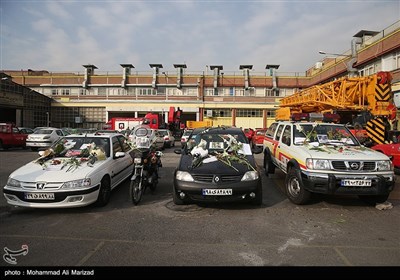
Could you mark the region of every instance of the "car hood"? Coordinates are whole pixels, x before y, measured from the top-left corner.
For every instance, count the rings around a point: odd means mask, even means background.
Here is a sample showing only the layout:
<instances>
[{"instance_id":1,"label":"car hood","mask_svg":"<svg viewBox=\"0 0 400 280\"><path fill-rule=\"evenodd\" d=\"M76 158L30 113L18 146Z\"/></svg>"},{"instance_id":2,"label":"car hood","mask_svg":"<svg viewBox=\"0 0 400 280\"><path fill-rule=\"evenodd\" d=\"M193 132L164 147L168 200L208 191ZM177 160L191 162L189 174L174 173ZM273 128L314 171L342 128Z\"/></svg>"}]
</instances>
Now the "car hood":
<instances>
[{"instance_id":1,"label":"car hood","mask_svg":"<svg viewBox=\"0 0 400 280\"><path fill-rule=\"evenodd\" d=\"M83 162L76 168L72 165L66 165L62 168L63 164L52 165L48 160L45 165L41 165L33 161L21 167L13 172L10 177L15 179L19 181L30 182L44 181L49 182L62 182L75 180L85 178L92 172L101 167L107 160L96 161L92 166L88 165L87 162ZM56 158L53 160L65 160L65 158Z\"/></svg>"},{"instance_id":2,"label":"car hood","mask_svg":"<svg viewBox=\"0 0 400 280\"><path fill-rule=\"evenodd\" d=\"M214 158L207 158L211 160L202 161L202 164L196 165L197 160L190 155L182 155L179 165L178 170L182 171L186 171L194 175L199 174L211 174L222 175L220 174L229 175L240 175L252 170L258 170L258 167L255 161L254 156L248 155L244 157L246 159L250 166L244 163L235 162L231 161L231 166L229 166L229 163L225 163L219 160L214 160Z\"/></svg>"},{"instance_id":3,"label":"car hood","mask_svg":"<svg viewBox=\"0 0 400 280\"><path fill-rule=\"evenodd\" d=\"M362 146L343 146L323 145L317 146L307 145L300 147L307 153L308 153L311 158L327 158L333 160L364 160L368 161L375 160L390 160L387 156L383 154L366 147Z\"/></svg>"}]
</instances>

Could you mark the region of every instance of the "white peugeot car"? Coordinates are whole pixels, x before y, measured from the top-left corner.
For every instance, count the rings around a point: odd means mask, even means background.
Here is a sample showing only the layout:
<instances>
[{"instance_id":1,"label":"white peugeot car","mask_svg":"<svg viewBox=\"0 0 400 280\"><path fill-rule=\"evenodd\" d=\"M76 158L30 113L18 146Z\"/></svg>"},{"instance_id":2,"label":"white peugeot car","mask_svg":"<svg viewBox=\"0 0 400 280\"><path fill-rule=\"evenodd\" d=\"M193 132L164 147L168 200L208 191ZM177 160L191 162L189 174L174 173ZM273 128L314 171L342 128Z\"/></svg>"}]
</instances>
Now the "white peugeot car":
<instances>
[{"instance_id":1,"label":"white peugeot car","mask_svg":"<svg viewBox=\"0 0 400 280\"><path fill-rule=\"evenodd\" d=\"M46 148L50 147L53 143L60 139L60 138L69 134L67 132L57 128L48 127L44 127L34 131L33 133L29 134L26 140L26 146L31 148L31 150L35 151L39 149L40 148Z\"/></svg>"},{"instance_id":2,"label":"white peugeot car","mask_svg":"<svg viewBox=\"0 0 400 280\"><path fill-rule=\"evenodd\" d=\"M9 177L3 191L5 198L9 204L17 206L37 208L63 208L84 206L94 203L101 207L108 203L112 189L131 176L133 165L133 151L123 134L104 134L100 135L88 134L85 135L70 135L60 139L48 149L40 152L38 158L14 171Z\"/></svg>"}]
</instances>

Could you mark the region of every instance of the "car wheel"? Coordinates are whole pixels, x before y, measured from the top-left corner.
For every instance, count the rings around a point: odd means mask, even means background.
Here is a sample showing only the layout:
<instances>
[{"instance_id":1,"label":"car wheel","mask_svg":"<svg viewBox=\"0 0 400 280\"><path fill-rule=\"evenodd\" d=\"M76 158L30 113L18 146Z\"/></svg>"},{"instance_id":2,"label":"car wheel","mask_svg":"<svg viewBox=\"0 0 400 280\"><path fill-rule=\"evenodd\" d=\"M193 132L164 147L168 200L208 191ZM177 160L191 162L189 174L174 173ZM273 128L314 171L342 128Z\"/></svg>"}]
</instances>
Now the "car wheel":
<instances>
[{"instance_id":1,"label":"car wheel","mask_svg":"<svg viewBox=\"0 0 400 280\"><path fill-rule=\"evenodd\" d=\"M7 150L8 150L8 147L4 145L3 144L1 140L0 141L0 149Z\"/></svg>"},{"instance_id":2,"label":"car wheel","mask_svg":"<svg viewBox=\"0 0 400 280\"><path fill-rule=\"evenodd\" d=\"M358 196L360 200L361 200L367 204L370 205L374 205L377 203L382 203L388 200L389 194L386 195L360 195Z\"/></svg>"},{"instance_id":3,"label":"car wheel","mask_svg":"<svg viewBox=\"0 0 400 280\"><path fill-rule=\"evenodd\" d=\"M269 152L266 152L264 155L264 163L265 175L268 176L268 174L274 174L275 172L275 166L272 161L271 156Z\"/></svg>"},{"instance_id":4,"label":"car wheel","mask_svg":"<svg viewBox=\"0 0 400 280\"><path fill-rule=\"evenodd\" d=\"M187 204L184 200L180 198L175 189L175 187L173 187L173 201L175 205L182 205Z\"/></svg>"},{"instance_id":5,"label":"car wheel","mask_svg":"<svg viewBox=\"0 0 400 280\"><path fill-rule=\"evenodd\" d=\"M286 193L290 201L297 205L305 204L310 200L311 194L310 192L305 189L301 179L300 172L301 171L295 168L290 168L286 176L285 183Z\"/></svg>"},{"instance_id":6,"label":"car wheel","mask_svg":"<svg viewBox=\"0 0 400 280\"><path fill-rule=\"evenodd\" d=\"M111 194L111 185L110 180L108 177L104 177L101 181L101 183L98 198L96 202L97 206L102 207L108 204Z\"/></svg>"}]
</instances>

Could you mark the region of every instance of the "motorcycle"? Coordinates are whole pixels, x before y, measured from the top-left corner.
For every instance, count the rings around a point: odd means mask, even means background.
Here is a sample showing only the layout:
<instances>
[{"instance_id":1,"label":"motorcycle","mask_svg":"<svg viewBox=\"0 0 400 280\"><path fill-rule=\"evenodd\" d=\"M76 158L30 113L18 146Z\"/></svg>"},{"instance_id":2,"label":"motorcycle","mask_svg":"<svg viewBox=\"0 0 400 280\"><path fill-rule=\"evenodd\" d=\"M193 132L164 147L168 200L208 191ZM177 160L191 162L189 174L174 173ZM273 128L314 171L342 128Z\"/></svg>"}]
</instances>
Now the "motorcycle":
<instances>
[{"instance_id":1,"label":"motorcycle","mask_svg":"<svg viewBox=\"0 0 400 280\"><path fill-rule=\"evenodd\" d=\"M136 147L134 155L134 167L133 174L131 178L130 187L130 197L134 205L138 205L147 187L149 187L152 192L154 192L157 186L158 182L158 170L162 165L161 160L162 152L158 151L155 151L151 142L153 142L147 136L148 129L145 128L143 129L140 128L135 131L135 145Z\"/></svg>"}]
</instances>

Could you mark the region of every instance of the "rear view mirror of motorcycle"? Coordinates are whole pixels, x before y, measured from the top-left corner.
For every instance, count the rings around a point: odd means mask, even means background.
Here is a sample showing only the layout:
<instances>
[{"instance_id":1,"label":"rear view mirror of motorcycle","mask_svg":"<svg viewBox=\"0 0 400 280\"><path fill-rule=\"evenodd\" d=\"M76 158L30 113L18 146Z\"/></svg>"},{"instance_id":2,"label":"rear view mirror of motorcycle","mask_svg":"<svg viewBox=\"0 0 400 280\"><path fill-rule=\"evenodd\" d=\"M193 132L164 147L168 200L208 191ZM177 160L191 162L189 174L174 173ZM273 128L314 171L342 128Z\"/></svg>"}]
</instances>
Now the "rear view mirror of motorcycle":
<instances>
[{"instance_id":1,"label":"rear view mirror of motorcycle","mask_svg":"<svg viewBox=\"0 0 400 280\"><path fill-rule=\"evenodd\" d=\"M158 157L162 157L163 155L164 154L160 151L156 151L155 155Z\"/></svg>"}]
</instances>

